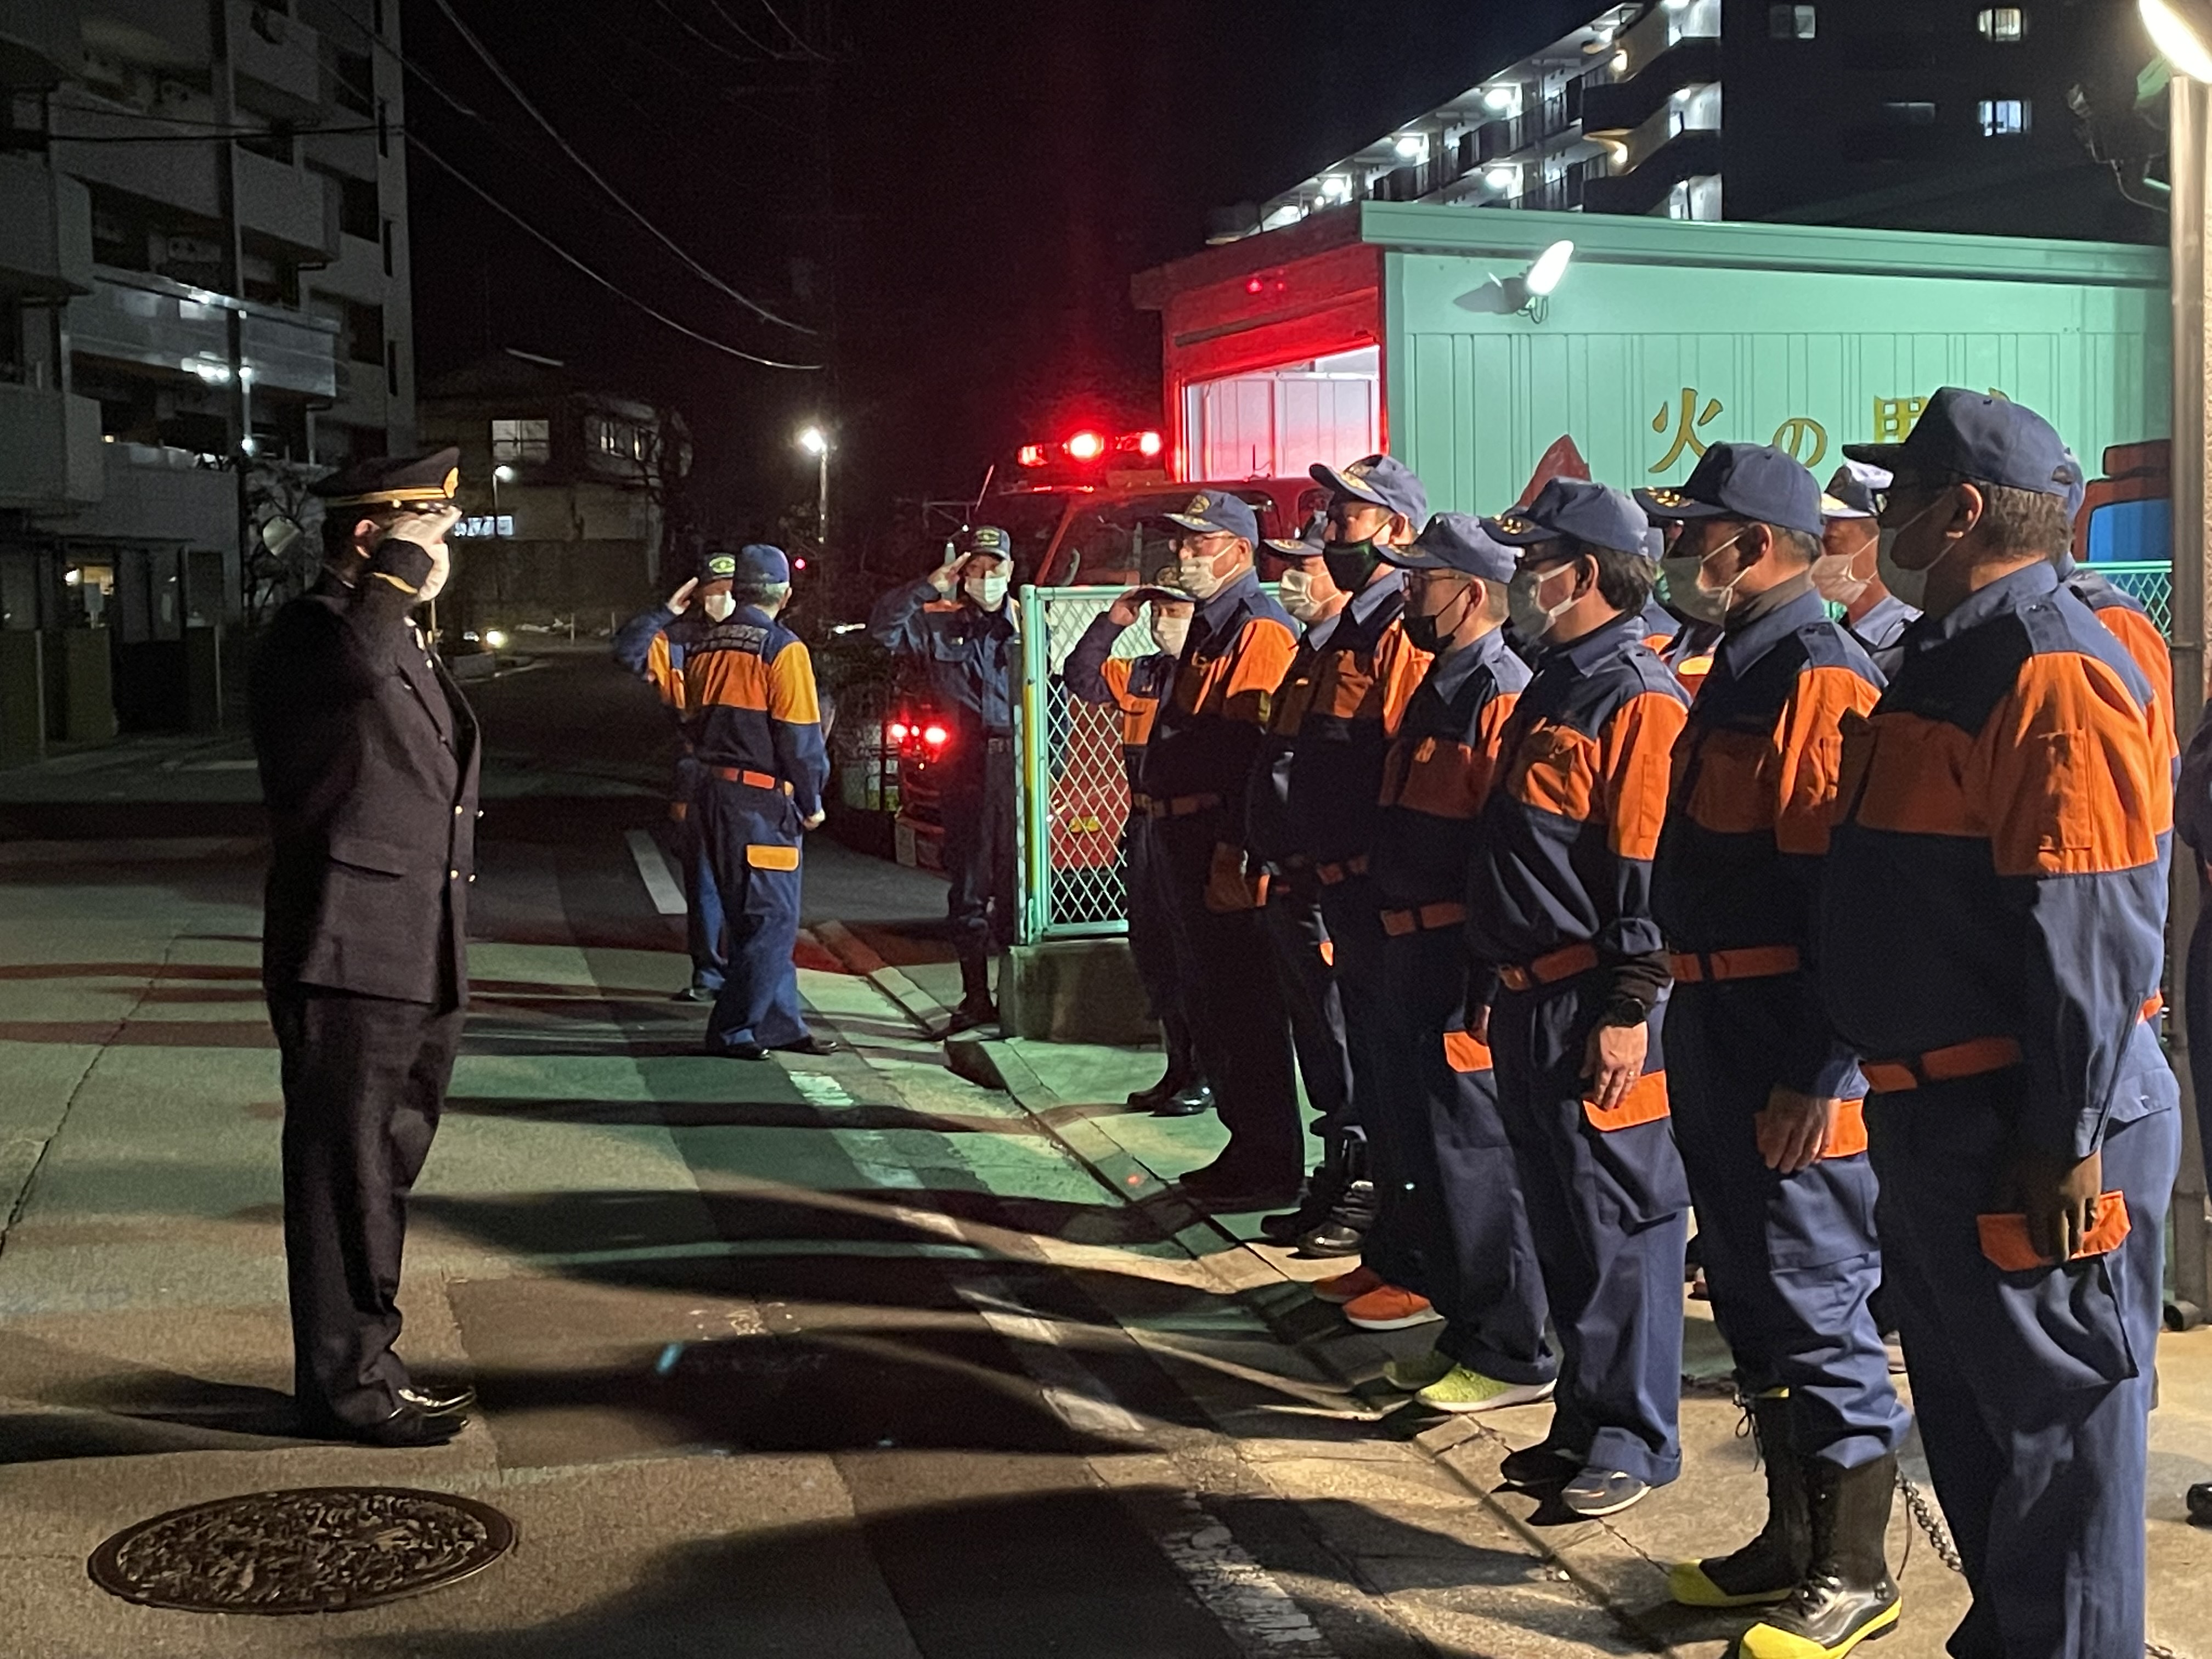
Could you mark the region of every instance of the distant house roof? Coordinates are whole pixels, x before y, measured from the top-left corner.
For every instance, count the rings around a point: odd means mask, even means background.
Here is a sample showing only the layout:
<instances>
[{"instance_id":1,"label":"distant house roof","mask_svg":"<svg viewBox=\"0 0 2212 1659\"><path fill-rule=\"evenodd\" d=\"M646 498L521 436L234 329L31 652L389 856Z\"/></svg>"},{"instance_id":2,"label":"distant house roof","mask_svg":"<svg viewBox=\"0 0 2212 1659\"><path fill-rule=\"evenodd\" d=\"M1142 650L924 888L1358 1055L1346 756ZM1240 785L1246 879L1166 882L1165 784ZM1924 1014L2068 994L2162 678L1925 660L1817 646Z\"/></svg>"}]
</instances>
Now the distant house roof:
<instances>
[{"instance_id":1,"label":"distant house roof","mask_svg":"<svg viewBox=\"0 0 2212 1659\"><path fill-rule=\"evenodd\" d=\"M589 382L558 360L511 348L483 356L462 367L422 383L419 400L477 403L505 400L544 402L568 397L584 397L640 422L659 418L662 412L653 404Z\"/></svg>"}]
</instances>

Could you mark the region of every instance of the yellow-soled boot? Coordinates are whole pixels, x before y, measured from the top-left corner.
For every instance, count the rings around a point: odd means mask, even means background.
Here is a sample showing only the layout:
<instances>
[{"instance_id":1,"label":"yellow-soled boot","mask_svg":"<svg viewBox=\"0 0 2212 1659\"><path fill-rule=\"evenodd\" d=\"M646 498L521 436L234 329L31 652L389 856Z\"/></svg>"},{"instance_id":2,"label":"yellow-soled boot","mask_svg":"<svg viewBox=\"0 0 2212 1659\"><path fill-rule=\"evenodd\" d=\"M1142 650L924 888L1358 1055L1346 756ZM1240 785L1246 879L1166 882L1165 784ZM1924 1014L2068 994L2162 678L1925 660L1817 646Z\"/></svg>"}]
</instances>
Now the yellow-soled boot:
<instances>
[{"instance_id":1,"label":"yellow-soled boot","mask_svg":"<svg viewBox=\"0 0 2212 1659\"><path fill-rule=\"evenodd\" d=\"M1739 1659L1843 1659L1865 1642L1887 1635L1897 1626L1901 1612L1899 1592L1886 1570L1885 1542L1895 1483L1895 1455L1887 1455L1848 1472L1818 1458L1805 1460L1805 1478L1812 1521L1813 1559L1804 1580L1789 1598L1739 1639Z\"/></svg>"},{"instance_id":2,"label":"yellow-soled boot","mask_svg":"<svg viewBox=\"0 0 2212 1659\"><path fill-rule=\"evenodd\" d=\"M1759 1535L1729 1556L1679 1562L1668 1572L1669 1594L1676 1603L1694 1607L1721 1608L1774 1605L1787 1600L1802 1581L1811 1561L1812 1542L1802 1463L1789 1449L1786 1393L1753 1398L1749 1404L1754 1440L1763 1457L1769 1514Z\"/></svg>"}]
</instances>

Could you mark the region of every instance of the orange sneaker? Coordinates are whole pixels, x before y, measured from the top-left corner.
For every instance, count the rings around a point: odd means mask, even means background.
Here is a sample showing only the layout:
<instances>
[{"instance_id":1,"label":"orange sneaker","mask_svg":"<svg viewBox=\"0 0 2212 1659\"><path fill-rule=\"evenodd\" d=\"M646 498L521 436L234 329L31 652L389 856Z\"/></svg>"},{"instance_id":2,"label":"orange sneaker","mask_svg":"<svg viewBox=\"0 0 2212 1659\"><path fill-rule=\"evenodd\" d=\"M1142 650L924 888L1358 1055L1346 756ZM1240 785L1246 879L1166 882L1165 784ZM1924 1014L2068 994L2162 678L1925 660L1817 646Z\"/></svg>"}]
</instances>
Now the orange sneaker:
<instances>
[{"instance_id":1,"label":"orange sneaker","mask_svg":"<svg viewBox=\"0 0 2212 1659\"><path fill-rule=\"evenodd\" d=\"M1348 1322L1360 1328L1378 1331L1402 1329L1441 1319L1428 1299L1408 1291L1386 1284L1345 1304L1343 1311Z\"/></svg>"},{"instance_id":2,"label":"orange sneaker","mask_svg":"<svg viewBox=\"0 0 2212 1659\"><path fill-rule=\"evenodd\" d=\"M1358 1266L1348 1272L1310 1282L1309 1288L1316 1299L1340 1305L1349 1304L1374 1291L1384 1288L1386 1283L1378 1274L1364 1266Z\"/></svg>"}]
</instances>

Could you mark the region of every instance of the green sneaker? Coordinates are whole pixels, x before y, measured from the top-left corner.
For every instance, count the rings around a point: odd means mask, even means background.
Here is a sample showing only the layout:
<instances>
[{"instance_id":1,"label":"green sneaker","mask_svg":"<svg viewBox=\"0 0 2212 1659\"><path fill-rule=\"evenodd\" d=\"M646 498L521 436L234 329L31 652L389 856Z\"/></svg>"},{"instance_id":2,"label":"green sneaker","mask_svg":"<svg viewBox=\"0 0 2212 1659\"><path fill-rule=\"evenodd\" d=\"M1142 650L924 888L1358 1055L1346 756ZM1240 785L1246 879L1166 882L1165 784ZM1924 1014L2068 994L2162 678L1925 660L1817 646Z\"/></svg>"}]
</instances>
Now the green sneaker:
<instances>
[{"instance_id":1,"label":"green sneaker","mask_svg":"<svg viewBox=\"0 0 2212 1659\"><path fill-rule=\"evenodd\" d=\"M1475 1413L1549 1400L1556 1384L1548 1381L1540 1383L1515 1384L1492 1378L1464 1366L1455 1365L1439 1379L1419 1389L1415 1397L1431 1408L1455 1413Z\"/></svg>"},{"instance_id":2,"label":"green sneaker","mask_svg":"<svg viewBox=\"0 0 2212 1659\"><path fill-rule=\"evenodd\" d=\"M1393 1359L1386 1363L1382 1376L1391 1387L1409 1393L1416 1393L1442 1381L1455 1369L1455 1362L1441 1354L1432 1351L1422 1355Z\"/></svg>"}]
</instances>

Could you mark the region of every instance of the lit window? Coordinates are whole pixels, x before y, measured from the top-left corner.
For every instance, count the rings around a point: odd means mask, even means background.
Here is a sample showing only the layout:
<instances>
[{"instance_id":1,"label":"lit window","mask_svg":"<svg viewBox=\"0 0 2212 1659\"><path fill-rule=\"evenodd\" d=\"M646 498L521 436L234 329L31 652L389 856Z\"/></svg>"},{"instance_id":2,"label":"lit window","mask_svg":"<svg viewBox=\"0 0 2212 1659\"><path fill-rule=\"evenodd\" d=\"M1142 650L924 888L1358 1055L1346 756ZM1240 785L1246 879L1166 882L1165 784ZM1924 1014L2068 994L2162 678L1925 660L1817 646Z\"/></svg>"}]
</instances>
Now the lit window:
<instances>
[{"instance_id":1,"label":"lit window","mask_svg":"<svg viewBox=\"0 0 2212 1659\"><path fill-rule=\"evenodd\" d=\"M494 419L491 423L491 446L494 462L544 462L550 460L550 421L544 419Z\"/></svg>"},{"instance_id":2,"label":"lit window","mask_svg":"<svg viewBox=\"0 0 2212 1659\"><path fill-rule=\"evenodd\" d=\"M2025 100L1981 100L1978 108L1982 136L1993 137L2024 135L2029 130L2031 108L2029 101Z\"/></svg>"},{"instance_id":3,"label":"lit window","mask_svg":"<svg viewBox=\"0 0 2212 1659\"><path fill-rule=\"evenodd\" d=\"M1883 104L1884 117L1892 124L1907 125L1932 125L1936 118L1936 104L1929 101L1893 100Z\"/></svg>"},{"instance_id":4,"label":"lit window","mask_svg":"<svg viewBox=\"0 0 2212 1659\"><path fill-rule=\"evenodd\" d=\"M1769 7L1770 37L1778 40L1811 40L1816 37L1816 7L1809 4L1796 5L1772 5Z\"/></svg>"},{"instance_id":5,"label":"lit window","mask_svg":"<svg viewBox=\"0 0 2212 1659\"><path fill-rule=\"evenodd\" d=\"M1979 10L1977 19L1978 29L1982 37L1993 42L2016 43L2023 39L2025 32L2025 13L2021 8L1998 8Z\"/></svg>"}]
</instances>

